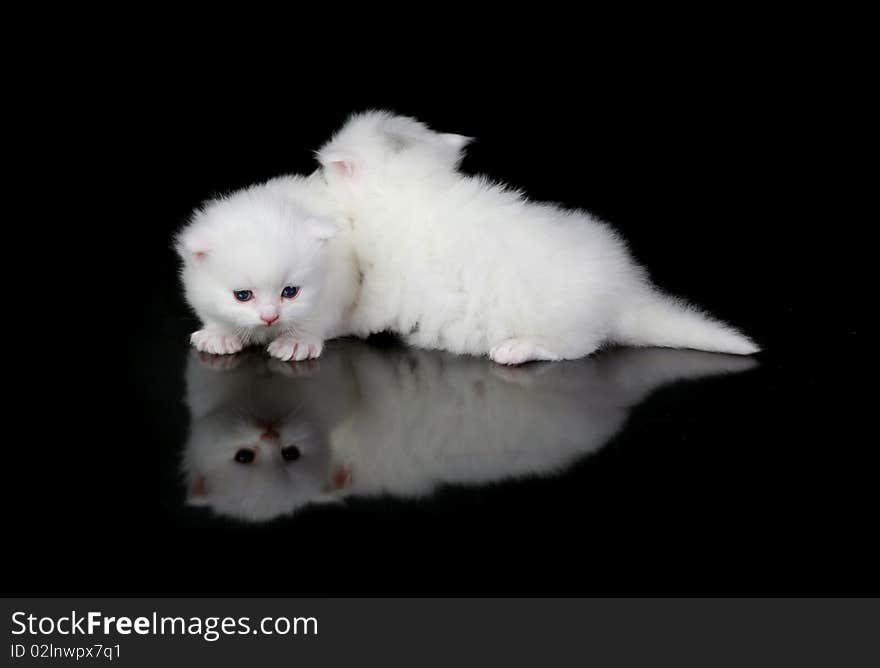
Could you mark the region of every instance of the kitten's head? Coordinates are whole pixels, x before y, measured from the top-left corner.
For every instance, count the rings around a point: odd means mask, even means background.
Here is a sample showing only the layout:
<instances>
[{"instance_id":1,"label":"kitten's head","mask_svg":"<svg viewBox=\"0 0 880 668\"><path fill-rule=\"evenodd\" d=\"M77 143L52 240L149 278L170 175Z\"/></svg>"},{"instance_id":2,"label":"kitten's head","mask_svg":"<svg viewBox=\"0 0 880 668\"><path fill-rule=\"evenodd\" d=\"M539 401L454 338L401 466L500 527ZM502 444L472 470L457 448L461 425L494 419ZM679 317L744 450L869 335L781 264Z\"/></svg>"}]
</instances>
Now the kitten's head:
<instances>
[{"instance_id":1,"label":"kitten's head","mask_svg":"<svg viewBox=\"0 0 880 668\"><path fill-rule=\"evenodd\" d=\"M282 415L263 413L244 402L240 405L229 405L194 421L186 449L184 468L187 480L187 502L192 505L211 507L216 514L251 521L265 521L294 511L309 503L335 500L328 488L331 462L330 448L319 424L305 415L302 407Z\"/></svg>"},{"instance_id":2,"label":"kitten's head","mask_svg":"<svg viewBox=\"0 0 880 668\"><path fill-rule=\"evenodd\" d=\"M312 214L296 202L280 193L264 186L256 186L207 203L195 212L191 220L176 237L176 248L183 261L182 275L188 301L202 317L212 318L240 330L289 331L308 324L314 317L325 275L326 243L338 230L330 219Z\"/></svg>"},{"instance_id":3,"label":"kitten's head","mask_svg":"<svg viewBox=\"0 0 880 668\"><path fill-rule=\"evenodd\" d=\"M436 132L415 119L382 111L370 111L353 115L337 133L316 153L330 184L347 182L353 184L376 177L419 177L454 171L464 154L464 150L471 138L456 134Z\"/></svg>"}]
</instances>

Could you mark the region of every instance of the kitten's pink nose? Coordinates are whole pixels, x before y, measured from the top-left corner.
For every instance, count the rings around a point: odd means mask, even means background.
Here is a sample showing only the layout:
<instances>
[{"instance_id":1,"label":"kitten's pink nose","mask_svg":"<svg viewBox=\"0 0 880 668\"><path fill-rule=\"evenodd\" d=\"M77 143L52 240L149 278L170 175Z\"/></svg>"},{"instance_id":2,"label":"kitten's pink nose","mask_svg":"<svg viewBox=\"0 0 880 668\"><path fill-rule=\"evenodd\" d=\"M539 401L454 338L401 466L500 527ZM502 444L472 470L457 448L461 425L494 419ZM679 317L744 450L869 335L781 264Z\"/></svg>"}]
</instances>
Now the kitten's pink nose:
<instances>
[{"instance_id":1,"label":"kitten's pink nose","mask_svg":"<svg viewBox=\"0 0 880 668\"><path fill-rule=\"evenodd\" d=\"M280 438L280 434L276 431L270 427L261 433L260 440L272 443L277 442Z\"/></svg>"},{"instance_id":2,"label":"kitten's pink nose","mask_svg":"<svg viewBox=\"0 0 880 668\"><path fill-rule=\"evenodd\" d=\"M279 315L278 310L274 304L268 304L263 306L260 310L260 315L261 319L265 322L267 326L270 325L278 319Z\"/></svg>"}]
</instances>

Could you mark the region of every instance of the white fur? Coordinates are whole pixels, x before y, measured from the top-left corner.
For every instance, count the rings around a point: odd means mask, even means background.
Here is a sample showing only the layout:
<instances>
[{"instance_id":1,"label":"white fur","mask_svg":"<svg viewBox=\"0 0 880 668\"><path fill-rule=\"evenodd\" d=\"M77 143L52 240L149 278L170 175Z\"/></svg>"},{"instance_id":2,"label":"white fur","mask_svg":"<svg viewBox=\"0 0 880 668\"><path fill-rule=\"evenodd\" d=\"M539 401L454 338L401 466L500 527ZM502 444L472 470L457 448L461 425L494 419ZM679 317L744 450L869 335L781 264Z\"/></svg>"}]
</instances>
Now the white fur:
<instances>
[{"instance_id":1,"label":"white fur","mask_svg":"<svg viewBox=\"0 0 880 668\"><path fill-rule=\"evenodd\" d=\"M192 334L191 341L198 350L216 354L232 354L251 344L268 344L268 353L282 360L301 360L320 356L324 340L344 333L347 314L355 300L358 278L355 262L347 241L337 240L345 221L337 216L332 204L322 194L325 187L321 178L283 177L204 204L177 237L177 249L183 260L182 277L186 298L204 324L202 329ZM251 290L255 297L249 302L237 302L233 293L238 290ZM295 299L284 299L281 293L286 285L300 288ZM270 326L260 318L279 316Z\"/></svg>"},{"instance_id":2,"label":"white fur","mask_svg":"<svg viewBox=\"0 0 880 668\"><path fill-rule=\"evenodd\" d=\"M692 351L620 349L567 364L539 364L516 368L501 367L483 359L408 348L380 349L358 341L334 342L322 360L292 365L245 352L231 357L192 354L187 371L187 397L192 423L183 461L189 503L212 507L216 513L258 522L289 513L307 504L334 502L349 496L391 495L410 498L430 495L444 484L482 484L533 475L552 475L603 446L622 428L632 408L659 386L678 380L744 371L757 365L754 360ZM302 452L301 459L285 462L280 449L296 444ZM245 465L234 460L241 447L254 450L255 460ZM264 436L269 424L277 438Z\"/></svg>"},{"instance_id":3,"label":"white fur","mask_svg":"<svg viewBox=\"0 0 880 668\"><path fill-rule=\"evenodd\" d=\"M520 193L480 177L463 175L456 169L468 138L434 132L415 120L380 112L370 112L353 117L318 153L330 191L352 223L352 240L364 279L350 325L359 336L387 329L402 334L412 346L489 356L498 363L517 364L531 360L573 359L590 354L606 341L641 346L683 347L740 354L756 353L758 347L738 331L681 301L661 294L630 255L623 241L610 227L584 212L531 202Z\"/></svg>"}]
</instances>

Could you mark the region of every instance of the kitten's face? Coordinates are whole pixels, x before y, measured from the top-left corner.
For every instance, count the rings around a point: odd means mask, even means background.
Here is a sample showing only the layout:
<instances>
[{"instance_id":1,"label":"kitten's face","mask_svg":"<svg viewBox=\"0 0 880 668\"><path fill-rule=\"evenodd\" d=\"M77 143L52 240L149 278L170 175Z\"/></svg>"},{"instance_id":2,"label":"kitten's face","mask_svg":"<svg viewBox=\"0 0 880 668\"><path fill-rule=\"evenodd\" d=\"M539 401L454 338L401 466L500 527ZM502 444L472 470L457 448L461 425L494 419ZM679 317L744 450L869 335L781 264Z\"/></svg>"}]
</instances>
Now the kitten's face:
<instances>
[{"instance_id":1,"label":"kitten's face","mask_svg":"<svg viewBox=\"0 0 880 668\"><path fill-rule=\"evenodd\" d=\"M237 193L228 198L211 203L200 211L178 237L178 250L184 260L183 278L188 300L201 315L207 315L240 331L257 329L268 333L295 332L299 329L306 329L315 316L325 275L325 243L337 231L333 223L311 215L288 200L269 193L251 190Z\"/></svg>"},{"instance_id":2,"label":"kitten's face","mask_svg":"<svg viewBox=\"0 0 880 668\"><path fill-rule=\"evenodd\" d=\"M186 469L188 481L188 502L195 505L208 505L218 514L254 521L262 521L293 511L307 503L325 498L330 465L330 451L318 426L297 410L283 416L256 416L243 407L230 406L193 423L186 456Z\"/></svg>"}]
</instances>

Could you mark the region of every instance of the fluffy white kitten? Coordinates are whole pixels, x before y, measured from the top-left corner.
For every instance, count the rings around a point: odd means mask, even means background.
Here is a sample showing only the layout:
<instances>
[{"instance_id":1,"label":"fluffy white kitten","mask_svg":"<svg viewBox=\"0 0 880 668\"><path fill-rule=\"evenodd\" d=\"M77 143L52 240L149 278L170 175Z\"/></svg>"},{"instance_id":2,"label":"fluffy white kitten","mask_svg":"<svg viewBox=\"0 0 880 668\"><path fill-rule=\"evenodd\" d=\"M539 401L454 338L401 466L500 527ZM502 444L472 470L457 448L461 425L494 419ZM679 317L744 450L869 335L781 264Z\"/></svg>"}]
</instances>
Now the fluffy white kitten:
<instances>
[{"instance_id":1,"label":"fluffy white kitten","mask_svg":"<svg viewBox=\"0 0 880 668\"><path fill-rule=\"evenodd\" d=\"M308 504L334 502L350 496L391 495L408 498L428 496L444 484L482 484L533 475L552 475L600 448L622 429L632 408L658 387L674 381L744 371L757 365L752 359L697 352L656 349L622 349L563 365L545 363L518 368L500 367L483 359L408 348L379 349L357 340L336 343L320 361L295 366L247 352L231 357L192 354L187 371L187 402L193 419L183 461L188 503L212 508L218 514L257 522L292 512Z\"/></svg>"},{"instance_id":2,"label":"fluffy white kitten","mask_svg":"<svg viewBox=\"0 0 880 668\"><path fill-rule=\"evenodd\" d=\"M489 356L501 364L578 358L594 352L604 341L641 346L679 347L740 354L756 353L758 347L735 329L654 288L613 229L584 212L531 202L520 193L480 177L463 175L456 169L468 138L434 132L415 120L382 112L370 112L354 116L318 153L328 185L352 223L352 239L363 274L363 284L350 324L355 333L363 335L384 330L398 332L413 346Z\"/></svg>"},{"instance_id":3,"label":"fluffy white kitten","mask_svg":"<svg viewBox=\"0 0 880 668\"><path fill-rule=\"evenodd\" d=\"M216 354L234 353L251 344L268 344L269 354L283 360L301 360L320 356L324 340L344 333L346 316L354 301L358 282L356 266L347 241L333 241L346 221L338 216L333 205L323 194L325 184L318 174L311 177L283 177L205 203L176 237L176 247L183 261L182 277L186 298L203 323L203 328L192 334L191 341L198 350Z\"/></svg>"}]
</instances>

